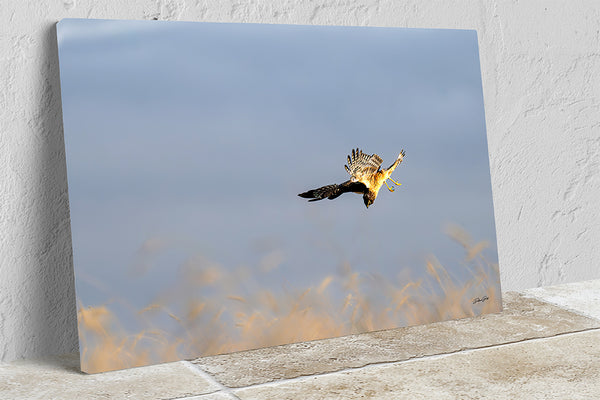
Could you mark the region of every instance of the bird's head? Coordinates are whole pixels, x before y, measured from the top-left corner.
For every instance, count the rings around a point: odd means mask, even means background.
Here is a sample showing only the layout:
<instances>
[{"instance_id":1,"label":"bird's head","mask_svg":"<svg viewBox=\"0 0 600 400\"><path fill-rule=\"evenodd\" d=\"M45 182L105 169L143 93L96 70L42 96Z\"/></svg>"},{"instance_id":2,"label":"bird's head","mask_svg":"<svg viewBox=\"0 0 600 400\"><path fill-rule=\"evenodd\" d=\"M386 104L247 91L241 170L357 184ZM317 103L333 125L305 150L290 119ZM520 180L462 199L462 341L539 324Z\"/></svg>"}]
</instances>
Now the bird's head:
<instances>
[{"instance_id":1,"label":"bird's head","mask_svg":"<svg viewBox=\"0 0 600 400\"><path fill-rule=\"evenodd\" d=\"M364 193L363 198L364 203L367 208L375 201L376 195L370 192L366 192L368 193Z\"/></svg>"}]
</instances>

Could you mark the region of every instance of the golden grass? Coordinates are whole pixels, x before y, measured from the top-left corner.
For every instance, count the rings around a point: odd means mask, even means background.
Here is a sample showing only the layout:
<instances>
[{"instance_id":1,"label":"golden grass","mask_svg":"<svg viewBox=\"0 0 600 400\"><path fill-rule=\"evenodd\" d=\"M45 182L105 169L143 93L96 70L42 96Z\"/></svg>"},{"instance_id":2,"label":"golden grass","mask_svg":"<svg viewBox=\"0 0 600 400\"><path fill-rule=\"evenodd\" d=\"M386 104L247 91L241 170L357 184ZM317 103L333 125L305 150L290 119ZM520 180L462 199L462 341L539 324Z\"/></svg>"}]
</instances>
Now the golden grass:
<instances>
[{"instance_id":1,"label":"golden grass","mask_svg":"<svg viewBox=\"0 0 600 400\"><path fill-rule=\"evenodd\" d=\"M136 314L143 322L144 328L135 333L127 332L107 305L85 306L80 303L78 313L82 370L92 373L197 357L392 328L467 317L501 310L498 266L484 259L482 252L487 246L486 242L474 243L466 232L455 226L448 228L446 233L463 247L466 255L460 263L469 273L470 279L466 282L455 282L436 258L431 255L425 262L427 277L413 283L394 282L376 275L357 273L346 263L337 276L326 276L316 285L300 290L289 290L279 294L262 289L248 296L239 295L244 275L230 274L210 263L186 269L177 288L172 291L174 298L185 300L183 309L173 312L167 298L147 306ZM161 330L157 319L167 315L179 326L176 332ZM212 287L223 295L203 298L197 296L203 287ZM274 269L278 256L257 267L262 271Z\"/></svg>"}]
</instances>

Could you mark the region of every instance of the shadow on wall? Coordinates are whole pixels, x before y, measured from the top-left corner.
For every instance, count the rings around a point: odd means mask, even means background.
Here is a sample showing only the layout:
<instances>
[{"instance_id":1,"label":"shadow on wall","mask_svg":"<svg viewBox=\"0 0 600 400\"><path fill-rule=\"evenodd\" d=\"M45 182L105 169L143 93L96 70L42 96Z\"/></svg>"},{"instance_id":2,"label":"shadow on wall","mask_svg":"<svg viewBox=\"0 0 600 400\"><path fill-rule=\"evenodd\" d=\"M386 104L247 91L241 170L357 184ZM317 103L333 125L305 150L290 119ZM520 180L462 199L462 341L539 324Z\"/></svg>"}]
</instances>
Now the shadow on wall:
<instances>
[{"instance_id":1,"label":"shadow on wall","mask_svg":"<svg viewBox=\"0 0 600 400\"><path fill-rule=\"evenodd\" d=\"M67 184L67 178L61 104L56 25L52 24L43 32L38 76L33 76L33 111L28 122L28 134L37 136L29 153L30 159L24 161L24 168L31 168L30 188L25 191L30 194L31 204L28 214L30 218L26 240L30 240L31 258L29 268L21 268L21 275L17 282L22 282L19 297L24 313L21 317L22 334L13 338L16 358L34 358L49 355L77 352L78 346L76 308Z\"/></svg>"}]
</instances>

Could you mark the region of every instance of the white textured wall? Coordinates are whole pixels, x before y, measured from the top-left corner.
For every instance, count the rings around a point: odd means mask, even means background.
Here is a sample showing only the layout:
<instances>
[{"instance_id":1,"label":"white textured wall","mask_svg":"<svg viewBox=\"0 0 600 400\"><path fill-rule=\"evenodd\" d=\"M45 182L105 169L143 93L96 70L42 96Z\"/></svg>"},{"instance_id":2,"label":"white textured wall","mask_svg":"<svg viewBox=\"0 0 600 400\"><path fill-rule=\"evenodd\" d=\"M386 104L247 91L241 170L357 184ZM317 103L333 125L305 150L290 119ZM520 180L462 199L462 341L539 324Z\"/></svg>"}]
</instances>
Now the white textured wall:
<instances>
[{"instance_id":1,"label":"white textured wall","mask_svg":"<svg viewBox=\"0 0 600 400\"><path fill-rule=\"evenodd\" d=\"M282 23L478 29L502 282L504 291L600 277L600 1L518 1L416 0L412 1L342 0L235 1L203 0L7 0L0 9L0 360L67 352L77 349L76 323L66 173L62 127L55 23L64 17Z\"/></svg>"}]
</instances>

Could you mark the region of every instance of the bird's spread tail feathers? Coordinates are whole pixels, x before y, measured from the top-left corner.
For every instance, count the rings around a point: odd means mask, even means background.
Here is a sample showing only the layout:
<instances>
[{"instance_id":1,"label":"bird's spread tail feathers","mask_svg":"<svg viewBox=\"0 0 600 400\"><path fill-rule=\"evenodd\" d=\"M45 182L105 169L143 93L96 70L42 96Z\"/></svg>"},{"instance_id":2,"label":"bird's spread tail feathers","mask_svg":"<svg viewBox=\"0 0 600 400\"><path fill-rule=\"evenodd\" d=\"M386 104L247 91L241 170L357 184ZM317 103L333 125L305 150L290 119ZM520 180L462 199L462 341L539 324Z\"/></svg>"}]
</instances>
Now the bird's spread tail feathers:
<instances>
[{"instance_id":1,"label":"bird's spread tail feathers","mask_svg":"<svg viewBox=\"0 0 600 400\"><path fill-rule=\"evenodd\" d=\"M347 155L347 160L348 164L344 166L349 175L355 180L360 180L364 176L372 173L378 170L383 160L377 154L367 155L357 148L352 150L352 155Z\"/></svg>"}]
</instances>

